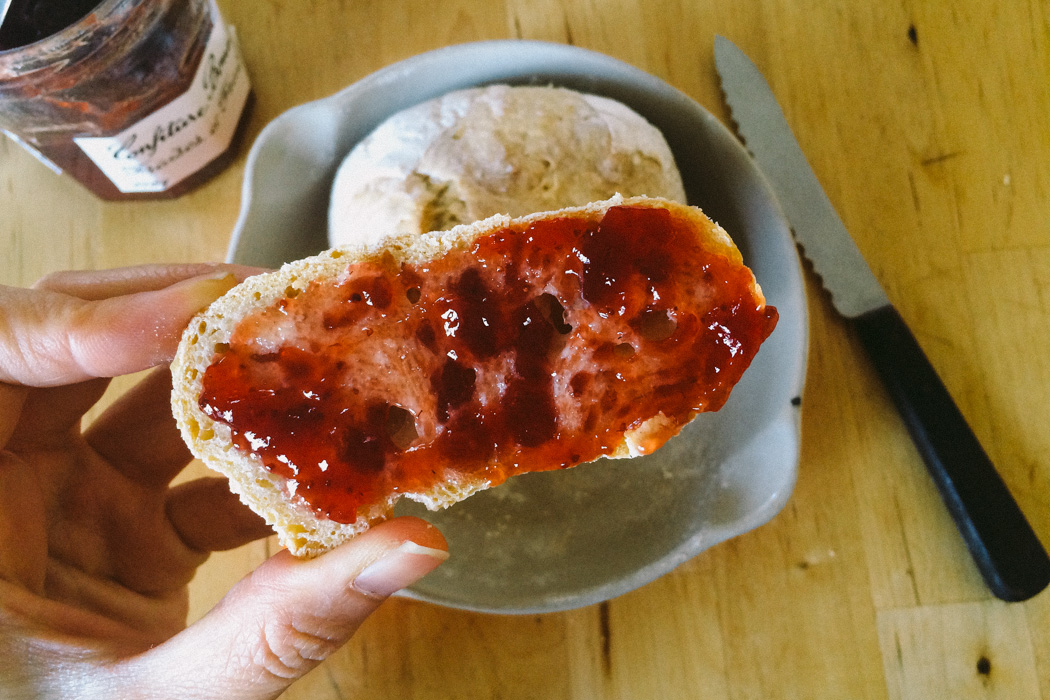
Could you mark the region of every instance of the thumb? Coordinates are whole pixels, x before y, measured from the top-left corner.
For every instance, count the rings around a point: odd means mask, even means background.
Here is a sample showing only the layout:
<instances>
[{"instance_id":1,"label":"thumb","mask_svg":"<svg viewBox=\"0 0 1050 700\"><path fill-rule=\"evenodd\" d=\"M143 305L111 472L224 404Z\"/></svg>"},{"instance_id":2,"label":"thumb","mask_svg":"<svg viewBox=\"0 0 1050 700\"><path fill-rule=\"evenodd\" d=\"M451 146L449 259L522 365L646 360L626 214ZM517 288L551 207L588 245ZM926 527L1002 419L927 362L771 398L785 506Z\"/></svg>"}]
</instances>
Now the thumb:
<instances>
[{"instance_id":1,"label":"thumb","mask_svg":"<svg viewBox=\"0 0 1050 700\"><path fill-rule=\"evenodd\" d=\"M400 518L386 522L313 560L297 560L286 551L277 554L236 585L209 614L168 641L139 656L133 663L144 688L164 689L162 697L255 700L274 698L348 641L362 623L390 594L416 581L448 558L447 544L436 528L417 518Z\"/></svg>"}]
</instances>

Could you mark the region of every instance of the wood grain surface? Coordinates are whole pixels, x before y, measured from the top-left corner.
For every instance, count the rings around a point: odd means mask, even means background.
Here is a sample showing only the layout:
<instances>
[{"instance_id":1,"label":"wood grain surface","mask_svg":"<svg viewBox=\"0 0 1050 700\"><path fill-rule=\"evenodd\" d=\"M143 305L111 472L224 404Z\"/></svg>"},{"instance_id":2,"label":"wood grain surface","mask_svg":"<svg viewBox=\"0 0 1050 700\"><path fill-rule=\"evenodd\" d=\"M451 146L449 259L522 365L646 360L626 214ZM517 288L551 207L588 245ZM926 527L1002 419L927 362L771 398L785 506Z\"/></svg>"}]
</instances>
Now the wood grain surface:
<instances>
[{"instance_id":1,"label":"wood grain surface","mask_svg":"<svg viewBox=\"0 0 1050 700\"><path fill-rule=\"evenodd\" d=\"M912 328L1044 543L1050 543L1050 102L1050 4L1045 0L864 1L853 0L218 0L227 18L238 30L257 96L247 138L280 113L299 103L325 96L389 63L445 44L514 37L570 43L612 55L665 79L726 120L712 58L713 37L722 33L748 52L766 74L820 180L891 298ZM1050 698L1050 593L1016 605L991 598L858 342L832 310L814 275L807 269L811 334L799 482L786 510L764 527L716 547L654 583L607 603L566 613L523 617L486 616L404 601L388 602L349 645L285 694L291 699L392 698L484 698L863 699ZM238 211L246 145L234 165L199 191L167 203L106 204L40 165L9 140L0 140L0 284L27 285L51 270L222 259ZM202 615L232 583L270 554L274 544L261 542L211 558L191 585L192 617Z\"/></svg>"}]
</instances>

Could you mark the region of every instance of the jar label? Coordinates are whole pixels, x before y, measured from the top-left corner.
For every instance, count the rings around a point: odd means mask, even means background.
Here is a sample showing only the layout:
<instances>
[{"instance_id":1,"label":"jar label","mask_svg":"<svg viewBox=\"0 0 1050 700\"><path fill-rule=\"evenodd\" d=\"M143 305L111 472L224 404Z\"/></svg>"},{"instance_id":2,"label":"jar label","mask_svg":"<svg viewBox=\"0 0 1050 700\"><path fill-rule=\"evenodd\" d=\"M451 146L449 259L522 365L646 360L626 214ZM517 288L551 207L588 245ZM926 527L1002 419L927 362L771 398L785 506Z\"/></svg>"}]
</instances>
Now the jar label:
<instances>
[{"instance_id":1,"label":"jar label","mask_svg":"<svg viewBox=\"0 0 1050 700\"><path fill-rule=\"evenodd\" d=\"M227 28L212 2L213 27L193 81L186 92L118 134L107 137L78 137L73 139L122 193L163 192L196 172L227 150L250 92L250 82L233 29Z\"/></svg>"}]
</instances>

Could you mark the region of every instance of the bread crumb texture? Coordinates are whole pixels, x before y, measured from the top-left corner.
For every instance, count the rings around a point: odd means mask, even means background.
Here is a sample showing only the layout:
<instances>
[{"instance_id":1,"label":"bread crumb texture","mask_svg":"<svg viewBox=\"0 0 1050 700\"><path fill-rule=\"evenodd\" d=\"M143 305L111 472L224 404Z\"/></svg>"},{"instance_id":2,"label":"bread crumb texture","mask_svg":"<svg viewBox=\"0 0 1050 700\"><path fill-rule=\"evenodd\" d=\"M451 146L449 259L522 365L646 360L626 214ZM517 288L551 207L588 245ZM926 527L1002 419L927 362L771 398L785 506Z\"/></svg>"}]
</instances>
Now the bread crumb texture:
<instances>
[{"instance_id":1,"label":"bread crumb texture","mask_svg":"<svg viewBox=\"0 0 1050 700\"><path fill-rule=\"evenodd\" d=\"M542 218L556 216L580 217L592 221L600 220L611 206L622 205L666 208L690 226L704 248L740 264L740 254L726 232L697 209L663 199L618 197L556 212L535 214L513 220L504 215L434 233L405 232L379 241L367 241L330 249L316 256L286 264L276 271L248 278L196 317L185 331L172 366L173 378L172 409L183 437L193 454L208 466L229 478L231 490L275 529L282 544L297 556L315 556L349 539L390 516L395 502L402 496L421 503L433 510L444 508L490 486L487 481L455 477L425 492L397 493L360 511L355 523L343 524L321 517L294 495L297 483L268 471L257 456L234 446L230 427L207 416L198 406L204 372L226 346L239 320L252 312L278 303L281 299L297 295L314 280L337 280L352 263L375 261L390 254L396 262L421 263L438 258L450 250L468 247L476 238L507 227L520 232ZM657 414L627 433L610 457L628 457L649 453L653 437L668 429L666 417ZM756 282L756 298L763 300Z\"/></svg>"}]
</instances>

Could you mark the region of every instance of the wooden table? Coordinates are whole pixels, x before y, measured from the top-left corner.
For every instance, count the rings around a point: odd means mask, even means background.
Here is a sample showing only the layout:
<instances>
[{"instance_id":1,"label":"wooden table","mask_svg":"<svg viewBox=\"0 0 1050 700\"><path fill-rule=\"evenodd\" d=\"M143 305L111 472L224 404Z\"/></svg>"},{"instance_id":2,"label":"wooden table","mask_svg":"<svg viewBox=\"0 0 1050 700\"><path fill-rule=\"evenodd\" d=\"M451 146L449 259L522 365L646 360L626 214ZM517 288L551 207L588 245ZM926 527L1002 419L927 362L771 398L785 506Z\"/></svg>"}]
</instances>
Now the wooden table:
<instances>
[{"instance_id":1,"label":"wooden table","mask_svg":"<svg viewBox=\"0 0 1050 700\"><path fill-rule=\"evenodd\" d=\"M318 0L297 3L219 0L227 18L238 28L257 97L248 137L292 105L324 96L395 60L455 42L514 37L567 42L610 54L663 78L725 119L711 52L714 34L725 34L751 55L768 77L826 190L892 299L909 323L1044 542L1050 537L1050 286L1050 7L1039 0L888 3L708 0ZM1001 604L987 592L901 424L858 344L807 270L811 335L799 484L786 509L768 525L715 548L641 590L595 607L546 616L504 617L465 613L412 602L392 601L364 627L352 643L287 693L287 698L686 698L849 698L1050 698L1050 593L1021 604ZM0 147L0 283L25 286L51 270L222 258L238 209L244 158L204 188L171 203L102 204L70 180L55 176L5 139ZM191 585L193 618L200 615L274 546L263 542L211 558Z\"/></svg>"}]
</instances>

